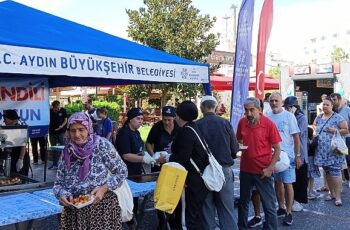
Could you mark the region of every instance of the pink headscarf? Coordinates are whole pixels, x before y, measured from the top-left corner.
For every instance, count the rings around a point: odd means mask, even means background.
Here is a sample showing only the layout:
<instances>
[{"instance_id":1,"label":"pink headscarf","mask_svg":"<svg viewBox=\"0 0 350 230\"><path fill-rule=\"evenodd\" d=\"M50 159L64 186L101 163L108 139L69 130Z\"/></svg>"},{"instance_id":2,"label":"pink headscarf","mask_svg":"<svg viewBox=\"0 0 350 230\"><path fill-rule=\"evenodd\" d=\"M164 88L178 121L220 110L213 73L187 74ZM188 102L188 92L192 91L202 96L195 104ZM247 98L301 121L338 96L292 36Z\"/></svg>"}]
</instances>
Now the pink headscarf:
<instances>
[{"instance_id":1,"label":"pink headscarf","mask_svg":"<svg viewBox=\"0 0 350 230\"><path fill-rule=\"evenodd\" d=\"M83 125L89 131L89 135L83 145L78 145L70 139L68 134L68 141L63 151L63 159L69 169L72 161L73 163L77 158L83 161L82 165L79 172L79 179L84 180L88 173L90 169L90 157L92 153L95 146L96 141L98 140L98 136L94 133L91 120L87 114L82 112L72 114L69 118L67 127L69 131L71 125L77 123Z\"/></svg>"}]
</instances>

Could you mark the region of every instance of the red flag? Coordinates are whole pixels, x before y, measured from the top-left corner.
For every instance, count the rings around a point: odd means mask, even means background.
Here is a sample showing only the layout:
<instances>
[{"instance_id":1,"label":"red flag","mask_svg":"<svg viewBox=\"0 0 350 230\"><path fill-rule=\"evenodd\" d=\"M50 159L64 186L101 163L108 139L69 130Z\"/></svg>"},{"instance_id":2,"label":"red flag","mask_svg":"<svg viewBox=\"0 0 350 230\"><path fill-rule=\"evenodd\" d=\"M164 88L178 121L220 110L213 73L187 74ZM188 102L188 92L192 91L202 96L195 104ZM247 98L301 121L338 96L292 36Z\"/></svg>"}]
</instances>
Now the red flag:
<instances>
[{"instance_id":1,"label":"red flag","mask_svg":"<svg viewBox=\"0 0 350 230\"><path fill-rule=\"evenodd\" d=\"M264 92L265 70L265 61L266 51L267 45L271 30L273 18L273 0L265 0L261 11L259 26L258 40L257 51L256 77L256 81L255 94L256 97L262 100L264 99Z\"/></svg>"}]
</instances>

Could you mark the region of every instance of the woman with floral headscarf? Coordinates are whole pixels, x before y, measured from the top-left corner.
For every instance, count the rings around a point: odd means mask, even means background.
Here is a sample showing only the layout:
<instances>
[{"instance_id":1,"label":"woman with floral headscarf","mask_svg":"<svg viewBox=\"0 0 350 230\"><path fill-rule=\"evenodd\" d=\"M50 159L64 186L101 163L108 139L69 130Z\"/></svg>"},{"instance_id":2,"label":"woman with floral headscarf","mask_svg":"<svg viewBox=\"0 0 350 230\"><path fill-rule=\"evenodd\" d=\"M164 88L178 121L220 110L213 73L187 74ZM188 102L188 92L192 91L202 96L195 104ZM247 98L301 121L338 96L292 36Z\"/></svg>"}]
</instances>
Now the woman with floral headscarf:
<instances>
[{"instance_id":1,"label":"woman with floral headscarf","mask_svg":"<svg viewBox=\"0 0 350 230\"><path fill-rule=\"evenodd\" d=\"M93 133L93 128L91 119L83 112L72 114L68 121L67 133L68 139L59 163L56 179L53 190L55 195L64 207L61 217L61 229L73 229L77 230L84 229L101 229L105 230L112 229L122 229L120 209L117 197L112 191L121 186L127 175L127 169L125 164L113 146L108 140ZM80 209L75 209L72 205L73 198L85 194L95 196L93 204Z\"/></svg>"}]
</instances>

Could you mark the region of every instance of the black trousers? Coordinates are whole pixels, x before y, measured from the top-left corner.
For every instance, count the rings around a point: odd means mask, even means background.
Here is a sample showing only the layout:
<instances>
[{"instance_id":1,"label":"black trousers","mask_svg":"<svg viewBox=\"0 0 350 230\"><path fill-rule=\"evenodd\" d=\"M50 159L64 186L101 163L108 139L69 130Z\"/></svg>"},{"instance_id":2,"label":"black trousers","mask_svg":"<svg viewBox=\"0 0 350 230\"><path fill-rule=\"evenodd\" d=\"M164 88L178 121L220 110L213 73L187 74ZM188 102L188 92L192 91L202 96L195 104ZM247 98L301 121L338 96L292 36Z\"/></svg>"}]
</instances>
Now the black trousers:
<instances>
[{"instance_id":1,"label":"black trousers","mask_svg":"<svg viewBox=\"0 0 350 230\"><path fill-rule=\"evenodd\" d=\"M138 208L138 203L139 199L138 197L134 197L133 200L134 205L133 210L133 212L134 218L127 222L125 222L129 225L137 224L135 222L136 218L137 220ZM134 172L130 170L129 172L129 176L141 175L143 173ZM128 169L129 171L129 168Z\"/></svg>"},{"instance_id":2,"label":"black trousers","mask_svg":"<svg viewBox=\"0 0 350 230\"><path fill-rule=\"evenodd\" d=\"M202 208L204 203L204 199L200 199L198 198L198 194L195 194L191 189L185 188L185 199L181 198L180 202L182 207L182 212L181 216L185 216L185 220L181 219L182 225L186 225L187 230L199 230L203 229L202 225L201 224L203 223L203 219Z\"/></svg>"},{"instance_id":3,"label":"black trousers","mask_svg":"<svg viewBox=\"0 0 350 230\"><path fill-rule=\"evenodd\" d=\"M166 214L168 217L169 224L172 230L183 230L185 225L187 230L203 230L202 224L204 220L203 219L202 208L205 200L200 199L190 190L185 188L185 194L181 198L173 214Z\"/></svg>"},{"instance_id":4,"label":"black trousers","mask_svg":"<svg viewBox=\"0 0 350 230\"><path fill-rule=\"evenodd\" d=\"M300 203L307 203L308 201L307 197L308 177L307 175L308 171L308 166L305 162L299 169L295 169L296 175L296 181L297 182L293 183L294 195L294 199Z\"/></svg>"},{"instance_id":5,"label":"black trousers","mask_svg":"<svg viewBox=\"0 0 350 230\"><path fill-rule=\"evenodd\" d=\"M30 138L32 150L33 158L34 162L38 162L38 144L39 142L40 152L40 159L43 161L45 161L45 152L47 147L47 143L46 142L45 137L37 137L35 138Z\"/></svg>"},{"instance_id":6,"label":"black trousers","mask_svg":"<svg viewBox=\"0 0 350 230\"><path fill-rule=\"evenodd\" d=\"M158 221L158 230L167 230L167 223L165 223L166 221L170 224L169 225L172 230L180 230L182 229L181 220L182 209L181 200L180 200L176 208L172 214L169 214L165 212L159 210L155 210L157 211Z\"/></svg>"}]
</instances>

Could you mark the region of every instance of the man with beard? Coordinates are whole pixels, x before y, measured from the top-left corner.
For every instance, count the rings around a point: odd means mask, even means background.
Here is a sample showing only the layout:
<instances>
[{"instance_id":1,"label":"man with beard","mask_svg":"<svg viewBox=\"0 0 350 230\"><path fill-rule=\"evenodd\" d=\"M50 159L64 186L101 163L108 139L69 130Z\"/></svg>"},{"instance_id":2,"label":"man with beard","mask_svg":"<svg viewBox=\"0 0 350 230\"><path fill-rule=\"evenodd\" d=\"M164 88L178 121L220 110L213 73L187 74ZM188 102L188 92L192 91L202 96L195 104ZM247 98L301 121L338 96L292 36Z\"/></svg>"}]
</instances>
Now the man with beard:
<instances>
[{"instance_id":1,"label":"man with beard","mask_svg":"<svg viewBox=\"0 0 350 230\"><path fill-rule=\"evenodd\" d=\"M251 97L246 99L244 103L245 115L239 122L237 130L237 140L247 148L242 152L240 167L240 202L238 212L238 225L239 229L248 229L248 218L249 204L253 187L254 185L262 197L262 201L265 214L265 222L264 224L266 229L277 229L277 219L275 207L275 202L276 198L273 186L273 180L272 175L275 164L279 158L280 152L280 147L279 142L282 140L274 123L262 114L260 107L260 101L255 98ZM272 149L274 150L274 154L272 154Z\"/></svg>"}]
</instances>

